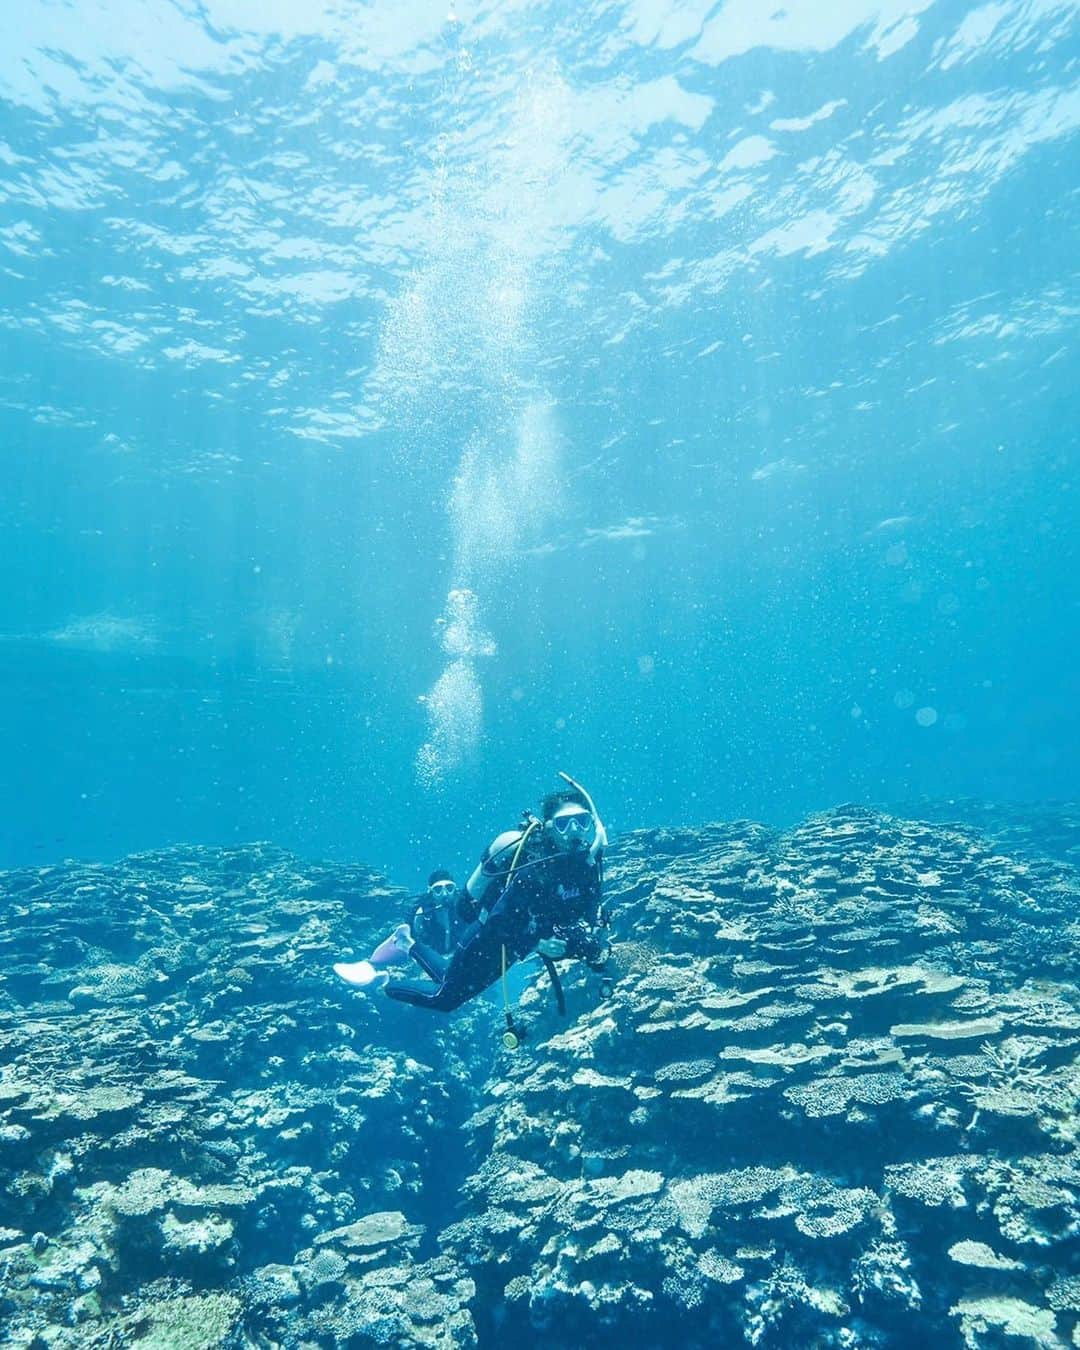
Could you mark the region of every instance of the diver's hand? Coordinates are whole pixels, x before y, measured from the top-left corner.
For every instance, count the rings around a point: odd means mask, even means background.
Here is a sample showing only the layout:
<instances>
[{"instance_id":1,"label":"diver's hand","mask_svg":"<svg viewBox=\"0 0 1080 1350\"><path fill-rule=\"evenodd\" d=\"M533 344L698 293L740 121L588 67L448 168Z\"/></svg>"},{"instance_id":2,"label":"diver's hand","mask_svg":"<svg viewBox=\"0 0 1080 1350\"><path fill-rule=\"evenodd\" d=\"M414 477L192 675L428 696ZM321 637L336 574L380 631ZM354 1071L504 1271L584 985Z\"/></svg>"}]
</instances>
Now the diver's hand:
<instances>
[{"instance_id":1,"label":"diver's hand","mask_svg":"<svg viewBox=\"0 0 1080 1350\"><path fill-rule=\"evenodd\" d=\"M567 943L564 939L552 937L539 940L537 944L537 950L541 955L553 960L560 959L566 955Z\"/></svg>"},{"instance_id":2,"label":"diver's hand","mask_svg":"<svg viewBox=\"0 0 1080 1350\"><path fill-rule=\"evenodd\" d=\"M586 962L595 973L602 974L606 973L608 963L611 958L612 953L610 944L604 944L599 950L591 959L586 958Z\"/></svg>"}]
</instances>

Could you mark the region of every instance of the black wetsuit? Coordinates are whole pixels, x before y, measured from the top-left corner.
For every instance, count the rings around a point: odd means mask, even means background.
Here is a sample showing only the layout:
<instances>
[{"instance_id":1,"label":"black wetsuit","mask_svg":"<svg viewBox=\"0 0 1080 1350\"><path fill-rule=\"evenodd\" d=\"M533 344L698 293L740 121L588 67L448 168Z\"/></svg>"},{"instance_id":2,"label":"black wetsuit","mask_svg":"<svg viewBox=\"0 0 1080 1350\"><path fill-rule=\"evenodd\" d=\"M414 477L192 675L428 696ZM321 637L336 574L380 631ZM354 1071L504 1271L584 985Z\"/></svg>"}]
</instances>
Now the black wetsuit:
<instances>
[{"instance_id":1,"label":"black wetsuit","mask_svg":"<svg viewBox=\"0 0 1080 1350\"><path fill-rule=\"evenodd\" d=\"M447 900L435 899L429 892L417 898L409 924L411 933L414 939L441 956L448 957L458 945L470 922L475 916L464 892L458 890Z\"/></svg>"},{"instance_id":2,"label":"black wetsuit","mask_svg":"<svg viewBox=\"0 0 1080 1350\"><path fill-rule=\"evenodd\" d=\"M530 953L541 939L556 937L566 941L566 955L592 962L601 960L605 945L599 931L601 924L601 861L591 862L585 849L574 853L558 852L542 836L533 847L528 842L507 885L506 873L495 871L496 880L484 898L491 908L478 911L479 917L466 929L449 961L418 940L410 953L436 984L405 981L391 981L384 992L393 999L440 1011L453 1011L500 979L504 953L507 967ZM508 870L509 857L500 865ZM473 899L465 892L465 905Z\"/></svg>"}]
</instances>

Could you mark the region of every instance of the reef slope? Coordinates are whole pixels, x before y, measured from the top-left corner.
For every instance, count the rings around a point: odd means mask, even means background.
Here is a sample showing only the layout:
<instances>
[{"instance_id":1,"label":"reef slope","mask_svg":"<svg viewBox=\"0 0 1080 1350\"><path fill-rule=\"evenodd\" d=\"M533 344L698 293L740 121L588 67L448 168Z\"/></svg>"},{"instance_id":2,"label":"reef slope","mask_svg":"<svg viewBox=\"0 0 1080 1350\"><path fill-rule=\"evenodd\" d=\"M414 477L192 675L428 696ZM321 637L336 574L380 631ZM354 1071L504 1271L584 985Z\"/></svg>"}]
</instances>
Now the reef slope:
<instances>
[{"instance_id":1,"label":"reef slope","mask_svg":"<svg viewBox=\"0 0 1080 1350\"><path fill-rule=\"evenodd\" d=\"M350 948L359 954L406 910L406 895L366 869L306 865L272 848L166 850L102 868L70 864L0 877L0 1343L24 1346L487 1346L500 1342L661 1346L1064 1346L1080 1343L1078 876L1059 847L1041 853L1037 827L1007 833L840 808L783 833L747 823L622 835L607 868L616 956L611 984L569 967L563 1019L541 980L521 1000L531 1035L515 1054L498 1050L499 1005L484 1001L449 1021L354 994L333 982L328 964Z\"/></svg>"}]
</instances>

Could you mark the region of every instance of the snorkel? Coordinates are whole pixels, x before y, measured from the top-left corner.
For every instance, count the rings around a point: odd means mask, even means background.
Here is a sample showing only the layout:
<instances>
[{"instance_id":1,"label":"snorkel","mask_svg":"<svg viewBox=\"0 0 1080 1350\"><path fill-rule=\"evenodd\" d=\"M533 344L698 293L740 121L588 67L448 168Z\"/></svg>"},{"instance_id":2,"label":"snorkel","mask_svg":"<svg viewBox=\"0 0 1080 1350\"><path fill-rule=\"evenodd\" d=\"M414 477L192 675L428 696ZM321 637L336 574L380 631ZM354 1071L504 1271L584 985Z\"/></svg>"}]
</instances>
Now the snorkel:
<instances>
[{"instance_id":1,"label":"snorkel","mask_svg":"<svg viewBox=\"0 0 1080 1350\"><path fill-rule=\"evenodd\" d=\"M581 795L588 806L595 823L595 835L588 854L591 863L595 863L601 850L606 847L608 842L605 828L591 796L585 788L568 774L560 769L559 776Z\"/></svg>"}]
</instances>

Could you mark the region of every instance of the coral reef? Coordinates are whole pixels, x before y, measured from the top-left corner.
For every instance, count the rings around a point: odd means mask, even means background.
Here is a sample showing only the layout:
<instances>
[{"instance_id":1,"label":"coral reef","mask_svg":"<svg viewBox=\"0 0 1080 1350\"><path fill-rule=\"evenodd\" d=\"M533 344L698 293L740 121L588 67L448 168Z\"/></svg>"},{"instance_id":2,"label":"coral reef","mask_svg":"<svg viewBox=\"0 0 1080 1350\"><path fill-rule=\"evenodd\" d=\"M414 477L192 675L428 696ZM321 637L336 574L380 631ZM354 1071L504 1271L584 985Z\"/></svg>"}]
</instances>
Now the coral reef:
<instances>
[{"instance_id":1,"label":"coral reef","mask_svg":"<svg viewBox=\"0 0 1080 1350\"><path fill-rule=\"evenodd\" d=\"M598 1001L587 976L567 985L573 1025L561 1025L538 990L529 997L539 1033L528 1054L505 1058L497 1102L470 1122L483 1163L466 1186L471 1212L441 1235L444 1249L466 1263L481 1292L475 1313L482 1341L508 1332L527 1343L554 1326L565 1340L595 1343L904 1346L919 1338L936 1345L1065 1345L1077 1330L1070 1271L1080 1265L1080 1172L1075 1153L1080 1039L1076 943L1070 925L1080 887L1071 863L1027 849L1012 854L972 827L934 825L843 807L781 834L742 824L623 837L609 869L621 974L609 996Z\"/></svg>"},{"instance_id":2,"label":"coral reef","mask_svg":"<svg viewBox=\"0 0 1080 1350\"><path fill-rule=\"evenodd\" d=\"M975 824L905 819L847 806L782 832L747 823L624 834L610 854L607 885L616 954L606 978L565 965L566 1018L558 1017L545 977L530 978L520 1004L530 1035L515 1053L500 1049L498 1003L483 999L447 1020L354 993L333 981L330 962L365 950L404 914L407 896L362 867L307 866L273 847L162 850L105 867L69 864L0 876L6 919L0 945L0 1344L24 1347L267 1347L540 1345L757 1346L1063 1346L1080 1343L1080 1025L1075 827L1047 810L1022 817L968 807Z\"/></svg>"},{"instance_id":3,"label":"coral reef","mask_svg":"<svg viewBox=\"0 0 1080 1350\"><path fill-rule=\"evenodd\" d=\"M133 857L110 867L64 865L0 877L8 919L0 944L0 1344L18 1346L226 1347L249 1337L288 1346L409 1340L416 1318L416 1344L469 1344L471 1286L420 1249L427 1213L440 1211L466 1172L459 1124L471 1109L476 1056L465 1062L474 1013L447 1023L354 995L334 979L329 966L343 954L364 952L406 910L408 896L364 869L305 867L275 848L256 846L239 850L179 849ZM364 1333L334 1319L376 1302L403 1306ZM358 1304L352 1294L392 1265L398 1270L392 1298L383 1298L376 1283ZM441 1155L451 1170L440 1174L429 1161Z\"/></svg>"}]
</instances>

